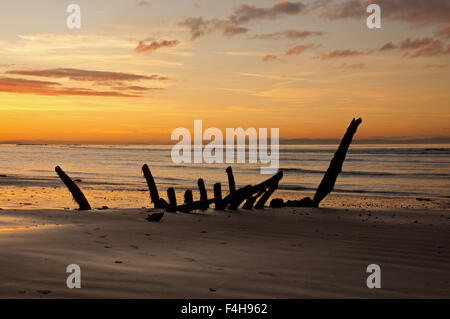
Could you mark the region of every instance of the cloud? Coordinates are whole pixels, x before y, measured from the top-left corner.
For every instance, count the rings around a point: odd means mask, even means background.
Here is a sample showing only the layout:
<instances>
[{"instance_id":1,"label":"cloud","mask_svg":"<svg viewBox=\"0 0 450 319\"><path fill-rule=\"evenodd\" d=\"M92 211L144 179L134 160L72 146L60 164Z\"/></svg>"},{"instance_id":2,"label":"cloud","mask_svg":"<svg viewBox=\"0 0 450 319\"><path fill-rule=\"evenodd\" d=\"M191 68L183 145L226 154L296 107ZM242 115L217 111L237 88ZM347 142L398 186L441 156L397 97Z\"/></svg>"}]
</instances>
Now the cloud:
<instances>
[{"instance_id":1,"label":"cloud","mask_svg":"<svg viewBox=\"0 0 450 319\"><path fill-rule=\"evenodd\" d=\"M333 4L326 6L321 15L330 19L359 18L367 15L366 10L369 3L377 3L382 9L382 17L394 20L406 22L417 25L435 25L450 22L450 1L446 0L346 0L345 2Z\"/></svg>"},{"instance_id":2,"label":"cloud","mask_svg":"<svg viewBox=\"0 0 450 319\"><path fill-rule=\"evenodd\" d=\"M253 38L256 39L268 40L289 39L302 39L311 36L319 36L325 34L324 32L316 31L304 31L286 30L288 31L284 31L266 34L259 34L254 36Z\"/></svg>"},{"instance_id":3,"label":"cloud","mask_svg":"<svg viewBox=\"0 0 450 319\"><path fill-rule=\"evenodd\" d=\"M148 91L159 90L163 90L163 88L152 88L137 86L121 86L113 88L116 90L134 91L139 92Z\"/></svg>"},{"instance_id":4,"label":"cloud","mask_svg":"<svg viewBox=\"0 0 450 319\"><path fill-rule=\"evenodd\" d=\"M184 26L190 28L191 38L193 40L197 38L206 34L210 28L211 21L204 20L202 17L195 18L191 17L189 17L180 23L180 26Z\"/></svg>"},{"instance_id":5,"label":"cloud","mask_svg":"<svg viewBox=\"0 0 450 319\"><path fill-rule=\"evenodd\" d=\"M237 26L227 21L218 21L215 25L215 29L220 30L221 30L223 35L228 36L232 36L247 32L249 30L248 29L243 27Z\"/></svg>"},{"instance_id":6,"label":"cloud","mask_svg":"<svg viewBox=\"0 0 450 319\"><path fill-rule=\"evenodd\" d=\"M229 37L247 32L248 30L247 28L235 25L229 21L216 19L210 20L205 20L201 17L197 18L191 18L186 19L179 24L182 26L188 27L190 30L192 40L202 36L213 32L218 30L222 32L222 34Z\"/></svg>"},{"instance_id":7,"label":"cloud","mask_svg":"<svg viewBox=\"0 0 450 319\"><path fill-rule=\"evenodd\" d=\"M321 16L333 19L351 18L360 17L365 14L365 8L362 1L358 0L348 0L348 1L327 6L321 14Z\"/></svg>"},{"instance_id":8,"label":"cloud","mask_svg":"<svg viewBox=\"0 0 450 319\"><path fill-rule=\"evenodd\" d=\"M244 24L257 19L275 19L282 15L296 15L301 13L306 9L306 5L300 2L281 1L270 8L262 8L245 4L238 7L229 18L230 21L235 24Z\"/></svg>"},{"instance_id":9,"label":"cloud","mask_svg":"<svg viewBox=\"0 0 450 319\"><path fill-rule=\"evenodd\" d=\"M322 59L326 59L343 58L354 56L358 56L367 54L370 52L345 49L347 50L335 50L329 53L322 56Z\"/></svg>"},{"instance_id":10,"label":"cloud","mask_svg":"<svg viewBox=\"0 0 450 319\"><path fill-rule=\"evenodd\" d=\"M0 77L0 92L24 94L46 95L51 96L61 96L66 95L75 96L96 96L119 97L137 97L137 96L114 91L98 91L89 89L71 88L62 87L61 84L56 82L39 81L4 77Z\"/></svg>"},{"instance_id":11,"label":"cloud","mask_svg":"<svg viewBox=\"0 0 450 319\"><path fill-rule=\"evenodd\" d=\"M173 47L178 45L180 41L176 40L172 40L168 41L169 40L165 40L158 42L159 41L154 41L148 44L146 44L146 40L142 41L140 41L138 45L134 50L135 52L140 53L150 53L158 49L166 47Z\"/></svg>"},{"instance_id":12,"label":"cloud","mask_svg":"<svg viewBox=\"0 0 450 319\"><path fill-rule=\"evenodd\" d=\"M450 25L446 25L448 26L443 26L439 28L436 32L436 36L446 39L450 39Z\"/></svg>"},{"instance_id":13,"label":"cloud","mask_svg":"<svg viewBox=\"0 0 450 319\"><path fill-rule=\"evenodd\" d=\"M286 55L298 55L302 53L306 50L313 47L315 45L296 45L296 46L286 52Z\"/></svg>"},{"instance_id":14,"label":"cloud","mask_svg":"<svg viewBox=\"0 0 450 319\"><path fill-rule=\"evenodd\" d=\"M270 54L263 57L262 60L263 62L267 62L275 60L278 60L280 56L285 55L283 56L299 55L301 54L308 49L316 47L317 46L313 44L310 44L306 45L297 45L293 47L294 48L288 50L283 54L276 55L274 54Z\"/></svg>"},{"instance_id":15,"label":"cloud","mask_svg":"<svg viewBox=\"0 0 450 319\"><path fill-rule=\"evenodd\" d=\"M244 4L235 9L228 19L216 19L206 20L201 17L190 17L179 23L180 25L188 28L191 34L191 39L193 40L215 31L222 31L222 34L226 36L232 36L248 32L248 29L242 26L242 25L254 20L263 19L269 19L273 20L284 15L296 15L302 13L306 13L306 5L300 2L289 2L283 0L269 8L263 8Z\"/></svg>"},{"instance_id":16,"label":"cloud","mask_svg":"<svg viewBox=\"0 0 450 319\"><path fill-rule=\"evenodd\" d=\"M450 45L445 46L443 42L439 40L431 38L418 38L414 39L408 38L394 45L392 42L387 43L378 50L380 51L384 51L399 50L405 52L404 56L414 58L418 57L437 56L445 55L450 54Z\"/></svg>"},{"instance_id":17,"label":"cloud","mask_svg":"<svg viewBox=\"0 0 450 319\"><path fill-rule=\"evenodd\" d=\"M115 72L99 71L94 71L77 69L65 68L58 68L56 69L34 70L15 70L7 71L6 74L24 75L41 77L58 78L67 78L72 80L81 81L129 81L152 80L156 80L163 81L168 78L157 75L153 75L149 76L139 75L128 73Z\"/></svg>"},{"instance_id":18,"label":"cloud","mask_svg":"<svg viewBox=\"0 0 450 319\"><path fill-rule=\"evenodd\" d=\"M267 55L265 55L262 59L263 62L268 62L273 60L277 60L278 58L278 56L277 55L269 54Z\"/></svg>"},{"instance_id":19,"label":"cloud","mask_svg":"<svg viewBox=\"0 0 450 319\"><path fill-rule=\"evenodd\" d=\"M397 47L391 42L389 42L387 43L380 48L380 51L389 51L394 49Z\"/></svg>"}]
</instances>

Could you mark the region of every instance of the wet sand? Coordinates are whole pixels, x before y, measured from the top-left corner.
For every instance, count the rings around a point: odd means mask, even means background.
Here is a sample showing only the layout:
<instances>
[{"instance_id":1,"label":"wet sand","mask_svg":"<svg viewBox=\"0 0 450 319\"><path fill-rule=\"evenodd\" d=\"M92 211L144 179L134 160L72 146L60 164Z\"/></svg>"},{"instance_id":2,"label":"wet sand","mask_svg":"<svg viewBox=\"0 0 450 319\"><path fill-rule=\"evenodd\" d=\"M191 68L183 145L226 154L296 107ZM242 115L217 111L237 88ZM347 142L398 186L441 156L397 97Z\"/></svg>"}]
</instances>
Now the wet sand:
<instances>
[{"instance_id":1,"label":"wet sand","mask_svg":"<svg viewBox=\"0 0 450 319\"><path fill-rule=\"evenodd\" d=\"M160 223L149 223L145 219L149 213L144 209L124 209L84 212L61 210L0 210L0 297L7 298L345 298L450 298L450 210L417 210L393 209L385 210L292 208L257 211L218 212L211 210L195 214L166 214ZM368 289L366 285L366 266L378 263L381 267L381 289ZM66 284L66 266L77 263L81 268L81 289L67 289Z\"/></svg>"}]
</instances>

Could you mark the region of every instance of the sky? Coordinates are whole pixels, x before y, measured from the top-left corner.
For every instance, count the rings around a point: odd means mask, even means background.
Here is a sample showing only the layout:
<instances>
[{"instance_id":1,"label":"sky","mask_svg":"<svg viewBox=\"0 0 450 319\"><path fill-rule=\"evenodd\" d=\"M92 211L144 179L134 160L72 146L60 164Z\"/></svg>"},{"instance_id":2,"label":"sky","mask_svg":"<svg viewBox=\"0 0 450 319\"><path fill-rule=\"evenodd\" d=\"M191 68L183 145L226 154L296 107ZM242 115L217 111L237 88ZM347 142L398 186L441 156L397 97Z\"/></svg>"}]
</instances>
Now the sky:
<instances>
[{"instance_id":1,"label":"sky","mask_svg":"<svg viewBox=\"0 0 450 319\"><path fill-rule=\"evenodd\" d=\"M353 117L362 117L363 123L358 132L358 138L412 138L450 136L450 92L449 88L450 36L450 0L324 0L280 1L264 0L114 0L48 0L32 1L2 1L0 13L0 142L34 141L148 143L170 141L171 132L181 126L193 130L194 120L203 120L203 127L234 128L279 128L281 139L307 139L340 138ZM381 6L382 29L368 29L366 8L371 2ZM81 29L69 29L66 24L68 4L77 3L81 9Z\"/></svg>"}]
</instances>

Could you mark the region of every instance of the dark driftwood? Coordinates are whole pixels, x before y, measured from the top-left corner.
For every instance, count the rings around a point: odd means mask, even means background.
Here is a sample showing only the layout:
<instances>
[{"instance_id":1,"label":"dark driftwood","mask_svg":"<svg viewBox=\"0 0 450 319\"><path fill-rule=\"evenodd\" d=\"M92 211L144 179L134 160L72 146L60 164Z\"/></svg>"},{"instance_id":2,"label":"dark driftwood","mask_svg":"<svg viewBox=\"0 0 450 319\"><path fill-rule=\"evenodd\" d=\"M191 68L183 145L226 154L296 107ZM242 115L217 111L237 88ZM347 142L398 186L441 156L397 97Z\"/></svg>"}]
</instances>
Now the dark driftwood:
<instances>
[{"instance_id":1,"label":"dark driftwood","mask_svg":"<svg viewBox=\"0 0 450 319\"><path fill-rule=\"evenodd\" d=\"M255 206L255 209L263 209L265 204L270 197L276 190L278 187L278 182L274 182L269 188L261 197L258 201Z\"/></svg>"},{"instance_id":2,"label":"dark driftwood","mask_svg":"<svg viewBox=\"0 0 450 319\"><path fill-rule=\"evenodd\" d=\"M155 214L147 215L149 216L145 219L149 222L159 222L162 218L164 215L164 213L153 213Z\"/></svg>"},{"instance_id":3,"label":"dark driftwood","mask_svg":"<svg viewBox=\"0 0 450 319\"><path fill-rule=\"evenodd\" d=\"M172 187L171 187L167 189L167 196L168 194L169 203L170 207L175 207L177 206L177 202L174 188Z\"/></svg>"},{"instance_id":4,"label":"dark driftwood","mask_svg":"<svg viewBox=\"0 0 450 319\"><path fill-rule=\"evenodd\" d=\"M241 204L245 199L252 195L252 186L248 185L243 188L239 189L233 193L233 197L232 195L230 201L228 208L232 210L236 210Z\"/></svg>"},{"instance_id":5,"label":"dark driftwood","mask_svg":"<svg viewBox=\"0 0 450 319\"><path fill-rule=\"evenodd\" d=\"M307 197L300 200L288 201L282 205L284 206L291 207L318 207L320 203L333 189L338 176L342 170L342 167L345 160L348 149L352 141L353 137L362 121L360 117L357 120L353 119L350 124L333 158L330 163L329 167L317 189L314 199ZM276 202L273 204L280 204L280 202Z\"/></svg>"},{"instance_id":6,"label":"dark driftwood","mask_svg":"<svg viewBox=\"0 0 450 319\"><path fill-rule=\"evenodd\" d=\"M233 173L231 166L228 166L226 170L228 177L229 190L230 194L236 191L235 182L234 176Z\"/></svg>"},{"instance_id":7,"label":"dark driftwood","mask_svg":"<svg viewBox=\"0 0 450 319\"><path fill-rule=\"evenodd\" d=\"M142 171L147 182L148 187L150 192L151 201L154 205L155 208L164 208L168 206L167 202L159 197L159 194L153 177L149 168L147 164L143 164Z\"/></svg>"},{"instance_id":8,"label":"dark driftwood","mask_svg":"<svg viewBox=\"0 0 450 319\"><path fill-rule=\"evenodd\" d=\"M91 207L89 203L80 189L64 171L58 166L56 166L55 169L56 172L63 182L67 187L71 193L74 199L77 203L79 206L79 210L91 210Z\"/></svg>"},{"instance_id":9,"label":"dark driftwood","mask_svg":"<svg viewBox=\"0 0 450 319\"><path fill-rule=\"evenodd\" d=\"M253 209L253 206L256 201L261 195L265 193L265 190L263 190L259 192L254 196L250 196L247 200L243 206L243 209L249 209L249 210Z\"/></svg>"},{"instance_id":10,"label":"dark driftwood","mask_svg":"<svg viewBox=\"0 0 450 319\"><path fill-rule=\"evenodd\" d=\"M328 169L323 178L318 188L314 197L313 201L316 206L317 207L324 198L333 190L336 180L342 169L343 164L345 160L348 149L352 141L353 137L362 121L360 117L357 120L353 119L350 124L344 136L341 141L340 145L333 158Z\"/></svg>"},{"instance_id":11,"label":"dark driftwood","mask_svg":"<svg viewBox=\"0 0 450 319\"><path fill-rule=\"evenodd\" d=\"M304 198L300 200L292 200L294 201L289 200L285 203L284 204L285 207L317 207L319 206L315 204L311 198L307 197Z\"/></svg>"},{"instance_id":12,"label":"dark driftwood","mask_svg":"<svg viewBox=\"0 0 450 319\"><path fill-rule=\"evenodd\" d=\"M200 194L200 201L204 201L204 202L208 200L207 193L204 182L204 180L200 178L199 180L198 178L198 186ZM205 209L209 208L209 205L206 206L201 209Z\"/></svg>"},{"instance_id":13,"label":"dark driftwood","mask_svg":"<svg viewBox=\"0 0 450 319\"><path fill-rule=\"evenodd\" d=\"M193 195L191 190L186 190L185 194L184 195L184 204L189 204L193 202Z\"/></svg>"},{"instance_id":14,"label":"dark driftwood","mask_svg":"<svg viewBox=\"0 0 450 319\"><path fill-rule=\"evenodd\" d=\"M178 212L188 213L194 210L202 209L206 206L208 206L213 203L214 203L215 199L207 199L209 200L201 201L197 201L186 204L181 205L174 207L166 208L167 212L173 212L180 211Z\"/></svg>"},{"instance_id":15,"label":"dark driftwood","mask_svg":"<svg viewBox=\"0 0 450 319\"><path fill-rule=\"evenodd\" d=\"M284 200L279 198L274 198L276 199L272 199L270 203L270 207L273 208L280 208L284 206Z\"/></svg>"},{"instance_id":16,"label":"dark driftwood","mask_svg":"<svg viewBox=\"0 0 450 319\"><path fill-rule=\"evenodd\" d=\"M224 208L222 196L221 184L220 183L216 183L214 186L214 190L215 208L217 210L224 210Z\"/></svg>"},{"instance_id":17,"label":"dark driftwood","mask_svg":"<svg viewBox=\"0 0 450 319\"><path fill-rule=\"evenodd\" d=\"M283 172L281 171L276 174L270 178L266 180L261 183L254 186L247 186L227 195L223 200L224 207L228 207L231 209L236 209L244 200L249 198L255 194L259 192L264 191L275 183L277 183L281 180L283 176Z\"/></svg>"}]
</instances>

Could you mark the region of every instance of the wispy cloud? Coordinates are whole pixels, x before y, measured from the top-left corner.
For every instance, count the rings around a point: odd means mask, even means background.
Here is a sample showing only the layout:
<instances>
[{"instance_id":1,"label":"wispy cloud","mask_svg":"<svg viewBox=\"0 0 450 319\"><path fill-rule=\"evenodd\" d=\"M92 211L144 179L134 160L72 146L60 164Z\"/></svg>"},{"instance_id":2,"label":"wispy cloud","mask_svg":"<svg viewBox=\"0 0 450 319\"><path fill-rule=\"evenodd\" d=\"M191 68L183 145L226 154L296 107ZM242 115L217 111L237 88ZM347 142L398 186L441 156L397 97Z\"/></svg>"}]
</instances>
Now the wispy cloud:
<instances>
[{"instance_id":1,"label":"wispy cloud","mask_svg":"<svg viewBox=\"0 0 450 319\"><path fill-rule=\"evenodd\" d=\"M54 78L67 78L71 80L82 81L128 81L151 80L165 81L168 78L157 75L153 75L147 76L128 73L117 72L99 71L84 70L80 69L62 68L57 69L31 70L11 70L6 72L6 74L24 75L31 76Z\"/></svg>"},{"instance_id":2,"label":"wispy cloud","mask_svg":"<svg viewBox=\"0 0 450 319\"><path fill-rule=\"evenodd\" d=\"M144 40L139 42L138 46L134 49L135 52L140 53L150 53L161 48L165 48L177 46L180 42L177 40L164 40L157 42L159 41L151 41L150 43L146 43L149 41L145 40Z\"/></svg>"},{"instance_id":3,"label":"wispy cloud","mask_svg":"<svg viewBox=\"0 0 450 319\"><path fill-rule=\"evenodd\" d=\"M268 40L290 39L301 39L312 36L319 36L325 34L325 32L315 31L305 31L285 30L287 31L283 31L265 34L258 34L252 37L255 39Z\"/></svg>"},{"instance_id":4,"label":"wispy cloud","mask_svg":"<svg viewBox=\"0 0 450 319\"><path fill-rule=\"evenodd\" d=\"M99 91L90 89L74 88L64 87L59 83L55 82L41 81L3 77L0 77L0 92L24 94L46 95L51 96L61 96L65 95L74 96L93 96L116 97L136 97L135 95L123 93L115 91Z\"/></svg>"},{"instance_id":5,"label":"wispy cloud","mask_svg":"<svg viewBox=\"0 0 450 319\"><path fill-rule=\"evenodd\" d=\"M311 48L315 46L311 44L307 45L297 45L291 49L286 52L286 55L297 55L301 54L306 50Z\"/></svg>"},{"instance_id":6,"label":"wispy cloud","mask_svg":"<svg viewBox=\"0 0 450 319\"><path fill-rule=\"evenodd\" d=\"M418 38L414 39L408 38L396 44L389 42L382 46L379 50L380 52L386 51L399 50L405 52L403 56L414 58L421 57L438 56L450 54L450 45L446 45L441 41L436 39L430 38Z\"/></svg>"},{"instance_id":7,"label":"wispy cloud","mask_svg":"<svg viewBox=\"0 0 450 319\"><path fill-rule=\"evenodd\" d=\"M450 22L450 2L447 0L347 0L344 2L336 3L332 3L326 6L321 15L331 19L358 18L366 15L366 8L369 3L377 3L382 9L383 18L406 22L418 25L435 25Z\"/></svg>"},{"instance_id":8,"label":"wispy cloud","mask_svg":"<svg viewBox=\"0 0 450 319\"><path fill-rule=\"evenodd\" d=\"M295 15L307 12L306 5L300 2L291 2L283 0L271 7L267 8L259 7L247 4L243 4L236 8L230 16L226 19L213 19L207 20L202 17L190 17L181 22L180 25L188 28L191 34L191 39L195 39L202 36L215 31L221 31L224 36L232 36L248 32L247 28L242 26L254 20L269 19L274 20L281 16L288 15Z\"/></svg>"},{"instance_id":9,"label":"wispy cloud","mask_svg":"<svg viewBox=\"0 0 450 319\"><path fill-rule=\"evenodd\" d=\"M244 24L257 19L275 19L283 15L296 15L301 13L306 10L306 5L300 2L291 2L283 0L273 6L269 8L263 8L250 5L244 4L238 7L228 19L235 24Z\"/></svg>"},{"instance_id":10,"label":"wispy cloud","mask_svg":"<svg viewBox=\"0 0 450 319\"><path fill-rule=\"evenodd\" d=\"M436 36L446 39L450 39L450 25L446 25L448 26L443 26L439 28L436 32Z\"/></svg>"},{"instance_id":11,"label":"wispy cloud","mask_svg":"<svg viewBox=\"0 0 450 319\"><path fill-rule=\"evenodd\" d=\"M317 47L316 45L312 44L308 44L306 45L297 45L290 49L285 52L286 53L275 55L277 54L270 54L263 57L262 60L263 62L267 62L275 60L277 60L282 56L286 56L299 55L303 53L305 51L312 48Z\"/></svg>"},{"instance_id":12,"label":"wispy cloud","mask_svg":"<svg viewBox=\"0 0 450 319\"><path fill-rule=\"evenodd\" d=\"M267 55L265 55L262 59L263 62L268 62L274 60L278 60L278 56L277 55L269 54Z\"/></svg>"},{"instance_id":13,"label":"wispy cloud","mask_svg":"<svg viewBox=\"0 0 450 319\"><path fill-rule=\"evenodd\" d=\"M369 51L362 51L347 49L343 50L335 50L321 56L322 59L327 59L344 58L358 56L362 55L369 54Z\"/></svg>"}]
</instances>

